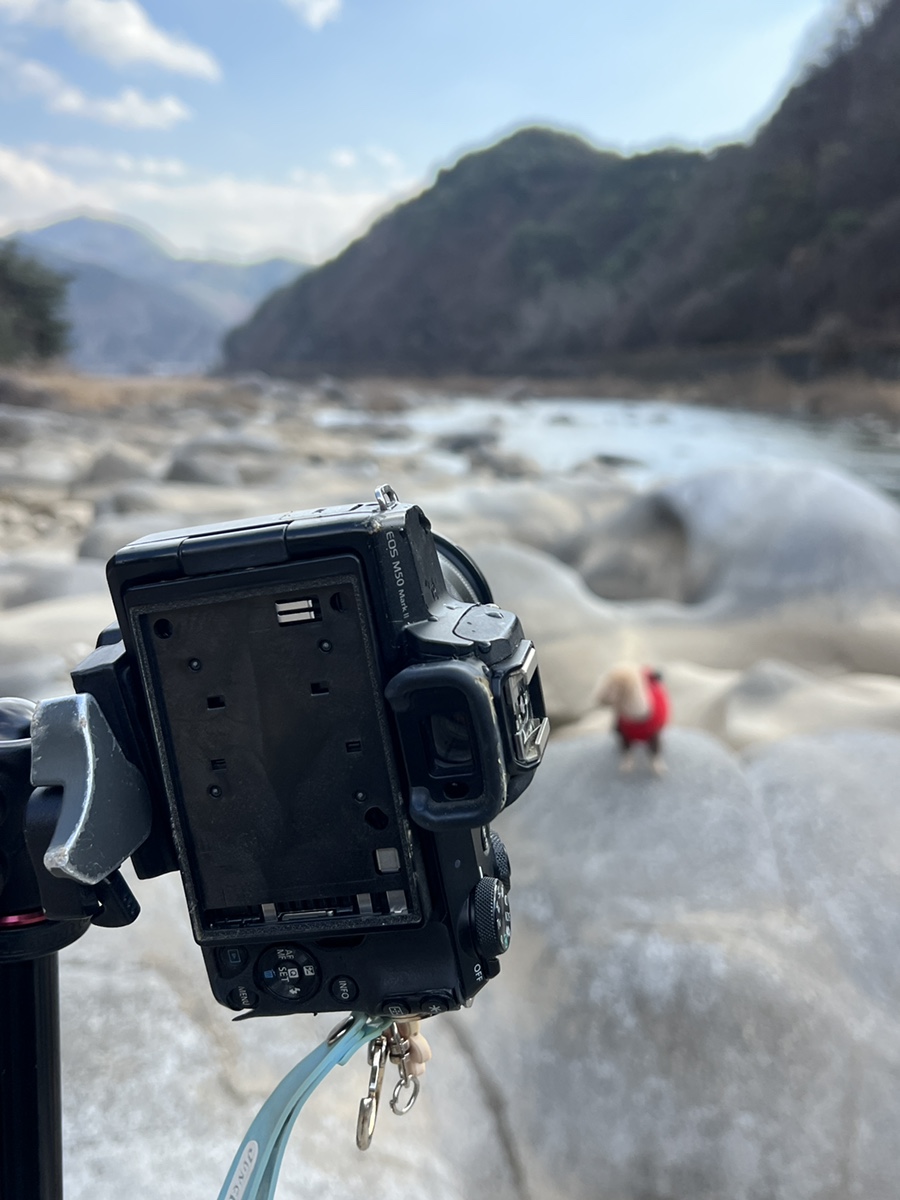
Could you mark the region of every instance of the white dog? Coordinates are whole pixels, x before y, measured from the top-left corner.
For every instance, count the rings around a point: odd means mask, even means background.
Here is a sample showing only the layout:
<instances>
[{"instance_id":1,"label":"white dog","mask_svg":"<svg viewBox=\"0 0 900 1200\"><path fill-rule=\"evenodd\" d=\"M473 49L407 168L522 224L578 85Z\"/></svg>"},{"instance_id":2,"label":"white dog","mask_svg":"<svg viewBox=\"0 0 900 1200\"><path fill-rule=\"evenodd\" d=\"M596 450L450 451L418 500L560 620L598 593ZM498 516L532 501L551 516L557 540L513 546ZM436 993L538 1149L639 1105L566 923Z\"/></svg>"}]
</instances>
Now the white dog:
<instances>
[{"instance_id":1,"label":"white dog","mask_svg":"<svg viewBox=\"0 0 900 1200\"><path fill-rule=\"evenodd\" d=\"M629 771L633 764L632 746L637 742L646 743L653 771L661 775L665 769L661 756L660 734L668 720L669 701L660 672L628 663L620 663L611 668L601 681L594 698L596 705L612 707L616 719L614 727L620 741L622 752L620 770Z\"/></svg>"}]
</instances>

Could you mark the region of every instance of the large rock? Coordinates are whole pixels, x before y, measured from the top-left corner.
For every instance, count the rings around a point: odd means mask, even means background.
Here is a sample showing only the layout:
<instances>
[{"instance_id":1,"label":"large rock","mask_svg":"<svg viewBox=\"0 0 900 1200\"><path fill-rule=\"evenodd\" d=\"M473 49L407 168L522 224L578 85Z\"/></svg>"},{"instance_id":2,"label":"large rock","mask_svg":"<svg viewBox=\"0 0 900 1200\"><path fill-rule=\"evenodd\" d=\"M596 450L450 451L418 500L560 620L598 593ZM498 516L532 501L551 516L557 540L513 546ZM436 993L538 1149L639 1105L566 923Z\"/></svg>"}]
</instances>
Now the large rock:
<instances>
[{"instance_id":1,"label":"large rock","mask_svg":"<svg viewBox=\"0 0 900 1200\"><path fill-rule=\"evenodd\" d=\"M701 669L747 671L763 660L777 659L805 670L810 687L778 700L787 733L816 729L846 710L849 724L859 725L867 710L876 725L894 725L890 685L834 685L821 693L822 706L817 706L822 675L866 674L879 676L900 675L900 608L875 608L857 613L852 621L819 605L798 603L741 617L704 616L704 609L671 604L615 604L596 597L576 572L540 550L500 541L474 542L468 546L489 580L497 602L519 613L527 635L537 643L550 716L559 722L572 722L587 715L598 679L614 662L624 659L668 668L669 664L687 663ZM735 745L757 740L752 734L738 733L738 726L754 720L752 696L735 697L731 712ZM702 690L720 693L720 711L729 684L716 680ZM730 739L720 713L716 724L701 723ZM769 697L768 707L756 716L764 720L775 697Z\"/></svg>"},{"instance_id":2,"label":"large rock","mask_svg":"<svg viewBox=\"0 0 900 1200\"><path fill-rule=\"evenodd\" d=\"M153 475L153 464L146 454L126 444L114 444L99 452L83 473L78 483L85 485L108 485L143 479L150 479Z\"/></svg>"},{"instance_id":3,"label":"large rock","mask_svg":"<svg viewBox=\"0 0 900 1200\"><path fill-rule=\"evenodd\" d=\"M618 511L614 511L582 537L576 560L580 572L591 589L598 595L608 599L625 601L649 598L660 598L683 603L689 599L688 550L688 533L684 522L663 496L651 494L637 497Z\"/></svg>"},{"instance_id":4,"label":"large rock","mask_svg":"<svg viewBox=\"0 0 900 1200\"><path fill-rule=\"evenodd\" d=\"M67 1200L134 1194L206 1200L216 1195L247 1127L278 1080L324 1037L339 1018L331 1016L233 1022L233 1014L213 1002L199 949L193 944L180 882L172 876L132 884L143 907L138 922L124 930L94 929L61 955L62 1053ZM415 1110L399 1121L387 1105L395 1071L385 1076L385 1099L371 1150L361 1155L354 1145L357 1110L369 1078L364 1052L326 1079L299 1117L282 1169L278 1200L421 1200L469 1200L473 1173L489 1184L495 1200L520 1200L489 1101L449 1025L427 1030L435 1051ZM482 1049L472 1013L462 1023Z\"/></svg>"},{"instance_id":5,"label":"large rock","mask_svg":"<svg viewBox=\"0 0 900 1200\"><path fill-rule=\"evenodd\" d=\"M621 777L612 739L584 738L552 746L536 783L501 823L513 862L514 943L500 979L479 1001L480 1032L505 1096L532 1193L544 1197L720 1200L842 1200L851 1195L881 1200L894 1196L895 1128L900 1115L900 972L895 951L900 930L900 885L893 867L900 853L900 818L895 799L900 736L864 733L789 741L756 754L745 769L704 735L673 732L668 745L669 775L661 781L648 772Z\"/></svg>"},{"instance_id":6,"label":"large rock","mask_svg":"<svg viewBox=\"0 0 900 1200\"><path fill-rule=\"evenodd\" d=\"M106 592L105 574L101 565L95 562L34 555L17 555L0 559L0 609L12 608L45 600L58 599L63 597Z\"/></svg>"},{"instance_id":7,"label":"large rock","mask_svg":"<svg viewBox=\"0 0 900 1200\"><path fill-rule=\"evenodd\" d=\"M804 733L851 728L900 730L900 679L889 675L852 673L823 676L779 660L762 660L743 671L704 667L687 661L666 662L664 675L672 706L672 724L707 730L738 749ZM608 732L613 721L609 709L594 710L563 731L566 736Z\"/></svg>"},{"instance_id":8,"label":"large rock","mask_svg":"<svg viewBox=\"0 0 900 1200\"><path fill-rule=\"evenodd\" d=\"M578 564L597 594L624 600L657 596L689 604L695 617L735 619L802 602L835 616L854 617L860 608L900 600L900 508L886 496L831 468L793 464L755 464L723 468L682 478L634 500L630 506L599 524L583 547Z\"/></svg>"},{"instance_id":9,"label":"large rock","mask_svg":"<svg viewBox=\"0 0 900 1200\"><path fill-rule=\"evenodd\" d=\"M599 676L611 663L629 656L626 628L616 607L605 603L591 594L576 572L537 549L506 542L475 542L469 547L486 576L497 603L518 613L527 636L538 646L545 697L551 720L573 721L588 711Z\"/></svg>"},{"instance_id":10,"label":"large rock","mask_svg":"<svg viewBox=\"0 0 900 1200\"><path fill-rule=\"evenodd\" d=\"M488 485L466 485L416 499L422 506L437 530L471 550L473 544L496 540L520 543L542 550L558 559L568 561L576 557L584 541L608 514L619 510L632 496L632 490L613 476L599 480L547 479L532 483L506 481Z\"/></svg>"},{"instance_id":11,"label":"large rock","mask_svg":"<svg viewBox=\"0 0 900 1200\"><path fill-rule=\"evenodd\" d=\"M113 620L114 615L110 598L105 591L83 595L45 600L18 606L0 614L0 695L21 695L35 700L71 691L68 672L91 651L101 630Z\"/></svg>"},{"instance_id":12,"label":"large rock","mask_svg":"<svg viewBox=\"0 0 900 1200\"><path fill-rule=\"evenodd\" d=\"M417 1109L401 1122L385 1112L366 1156L352 1148L353 1125L366 1074L362 1056L327 1081L300 1118L285 1164L280 1196L462 1200L473 1195L472 1175L499 1200L617 1197L623 1200L831 1200L895 1198L895 1130L900 1119L900 976L895 949L900 937L900 817L895 802L900 736L868 733L794 739L738 760L706 735L673 732L668 749L669 775L619 774L612 740L589 737L553 745L532 789L497 823L512 856L514 937L500 977L480 995L472 1011L438 1018L426 1030L435 1050ZM328 1018L233 1023L211 1000L177 883L172 877L136 884L145 912L126 930L95 929L61 956L68 1191L73 1200L148 1189L193 1200L215 1194L243 1130L272 1085L331 1025Z\"/></svg>"},{"instance_id":13,"label":"large rock","mask_svg":"<svg viewBox=\"0 0 900 1200\"><path fill-rule=\"evenodd\" d=\"M283 448L276 439L257 435L244 430L237 430L196 437L177 448L165 477L176 482L235 487L245 483L265 483L278 474Z\"/></svg>"}]
</instances>

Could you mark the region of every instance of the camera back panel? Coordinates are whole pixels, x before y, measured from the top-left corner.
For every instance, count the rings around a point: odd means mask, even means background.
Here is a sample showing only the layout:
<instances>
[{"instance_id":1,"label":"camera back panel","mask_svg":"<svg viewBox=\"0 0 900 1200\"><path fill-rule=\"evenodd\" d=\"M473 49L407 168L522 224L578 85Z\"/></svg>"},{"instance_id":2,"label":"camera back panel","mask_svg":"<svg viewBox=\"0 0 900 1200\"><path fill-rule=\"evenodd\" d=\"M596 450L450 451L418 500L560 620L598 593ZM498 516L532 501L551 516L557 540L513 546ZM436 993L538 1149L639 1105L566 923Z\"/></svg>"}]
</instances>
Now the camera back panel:
<instances>
[{"instance_id":1,"label":"camera back panel","mask_svg":"<svg viewBox=\"0 0 900 1200\"><path fill-rule=\"evenodd\" d=\"M192 868L186 881L196 934L201 943L293 936L326 935L417 925L422 917L409 829L395 772L364 586L358 561L351 555L255 571L244 589L232 578L182 579L135 589L129 595L129 613L157 736L166 747L163 766L176 820L176 839Z\"/></svg>"}]
</instances>

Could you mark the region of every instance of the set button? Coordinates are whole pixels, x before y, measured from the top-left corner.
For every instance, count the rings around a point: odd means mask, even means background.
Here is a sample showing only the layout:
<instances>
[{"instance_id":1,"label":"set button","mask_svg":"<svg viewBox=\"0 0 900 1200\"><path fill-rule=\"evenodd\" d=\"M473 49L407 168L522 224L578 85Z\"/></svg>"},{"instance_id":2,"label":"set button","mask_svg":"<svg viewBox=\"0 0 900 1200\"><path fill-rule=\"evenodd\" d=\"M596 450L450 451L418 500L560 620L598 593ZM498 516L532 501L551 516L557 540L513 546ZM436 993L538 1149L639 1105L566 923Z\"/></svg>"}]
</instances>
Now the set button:
<instances>
[{"instance_id":1,"label":"set button","mask_svg":"<svg viewBox=\"0 0 900 1200\"><path fill-rule=\"evenodd\" d=\"M296 946L275 946L264 951L258 962L257 977L261 986L275 997L288 1002L301 1003L312 997L320 988L321 976L318 964L305 950Z\"/></svg>"}]
</instances>

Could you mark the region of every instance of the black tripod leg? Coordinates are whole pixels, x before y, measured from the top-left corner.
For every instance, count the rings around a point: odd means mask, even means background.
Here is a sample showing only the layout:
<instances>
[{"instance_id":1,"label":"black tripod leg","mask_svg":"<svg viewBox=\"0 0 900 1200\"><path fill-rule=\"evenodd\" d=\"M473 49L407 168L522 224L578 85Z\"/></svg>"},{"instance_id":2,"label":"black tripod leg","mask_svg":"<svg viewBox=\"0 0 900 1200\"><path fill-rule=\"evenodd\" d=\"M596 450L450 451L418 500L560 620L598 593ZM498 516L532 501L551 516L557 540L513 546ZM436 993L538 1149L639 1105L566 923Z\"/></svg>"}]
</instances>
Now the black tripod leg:
<instances>
[{"instance_id":1,"label":"black tripod leg","mask_svg":"<svg viewBox=\"0 0 900 1200\"><path fill-rule=\"evenodd\" d=\"M0 962L0 1196L5 1200L63 1200L61 1119L58 955L54 953L21 962Z\"/></svg>"}]
</instances>

